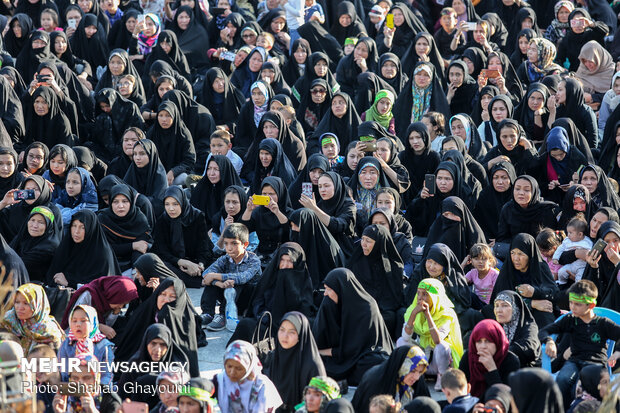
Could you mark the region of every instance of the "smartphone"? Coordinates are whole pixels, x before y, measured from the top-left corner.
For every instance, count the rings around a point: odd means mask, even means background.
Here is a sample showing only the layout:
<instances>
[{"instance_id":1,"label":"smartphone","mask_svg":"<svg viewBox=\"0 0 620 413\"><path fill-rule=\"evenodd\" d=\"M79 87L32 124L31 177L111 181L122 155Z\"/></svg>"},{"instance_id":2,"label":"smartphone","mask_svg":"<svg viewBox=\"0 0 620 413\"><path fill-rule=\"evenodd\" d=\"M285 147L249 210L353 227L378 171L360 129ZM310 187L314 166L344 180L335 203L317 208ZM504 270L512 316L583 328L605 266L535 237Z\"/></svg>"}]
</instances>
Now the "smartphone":
<instances>
[{"instance_id":1,"label":"smartphone","mask_svg":"<svg viewBox=\"0 0 620 413\"><path fill-rule=\"evenodd\" d=\"M76 29L77 27L77 19L73 18L67 20L67 27L69 28Z\"/></svg>"},{"instance_id":2,"label":"smartphone","mask_svg":"<svg viewBox=\"0 0 620 413\"><path fill-rule=\"evenodd\" d=\"M582 28L585 26L585 22L582 20L578 20L572 19L570 23L572 28Z\"/></svg>"},{"instance_id":3,"label":"smartphone","mask_svg":"<svg viewBox=\"0 0 620 413\"><path fill-rule=\"evenodd\" d=\"M498 70L482 69L480 73L483 77L488 78L496 78L499 76L499 72Z\"/></svg>"},{"instance_id":4,"label":"smartphone","mask_svg":"<svg viewBox=\"0 0 620 413\"><path fill-rule=\"evenodd\" d=\"M603 250L606 248L607 244L604 240L600 239L599 238L593 246L591 251L596 251L600 254L602 254Z\"/></svg>"},{"instance_id":5,"label":"smartphone","mask_svg":"<svg viewBox=\"0 0 620 413\"><path fill-rule=\"evenodd\" d=\"M145 19L145 14L139 14L137 17L137 22L140 23L138 22L143 22Z\"/></svg>"},{"instance_id":6,"label":"smartphone","mask_svg":"<svg viewBox=\"0 0 620 413\"><path fill-rule=\"evenodd\" d=\"M394 29L394 15L391 13L390 13L386 15L386 27L390 29Z\"/></svg>"},{"instance_id":7,"label":"smartphone","mask_svg":"<svg viewBox=\"0 0 620 413\"><path fill-rule=\"evenodd\" d=\"M253 204L256 205L264 205L264 206L268 205L270 201L270 197L269 196L257 195L253 195L252 200L253 198Z\"/></svg>"},{"instance_id":8,"label":"smartphone","mask_svg":"<svg viewBox=\"0 0 620 413\"><path fill-rule=\"evenodd\" d=\"M26 189L22 190L17 190L13 193L13 197L15 201L24 200L31 200L35 199L35 193L34 189Z\"/></svg>"},{"instance_id":9,"label":"smartphone","mask_svg":"<svg viewBox=\"0 0 620 413\"><path fill-rule=\"evenodd\" d=\"M224 8L213 7L209 9L209 10L212 15L219 15L224 14L224 13L226 9Z\"/></svg>"},{"instance_id":10,"label":"smartphone","mask_svg":"<svg viewBox=\"0 0 620 413\"><path fill-rule=\"evenodd\" d=\"M37 82L42 83L44 83L48 81L49 77L48 75L36 75L36 78Z\"/></svg>"},{"instance_id":11,"label":"smartphone","mask_svg":"<svg viewBox=\"0 0 620 413\"><path fill-rule=\"evenodd\" d=\"M476 25L478 25L474 22L466 22L464 26L464 29L467 31L474 31L476 29Z\"/></svg>"},{"instance_id":12,"label":"smartphone","mask_svg":"<svg viewBox=\"0 0 620 413\"><path fill-rule=\"evenodd\" d=\"M302 185L302 194L310 198L312 198L312 183L308 182L303 182Z\"/></svg>"},{"instance_id":13,"label":"smartphone","mask_svg":"<svg viewBox=\"0 0 620 413\"><path fill-rule=\"evenodd\" d=\"M375 152L377 149L377 145L376 141L367 141L369 142L365 142L364 149L365 152Z\"/></svg>"},{"instance_id":14,"label":"smartphone","mask_svg":"<svg viewBox=\"0 0 620 413\"><path fill-rule=\"evenodd\" d=\"M231 62L234 62L236 54L233 52L228 51L220 53L220 58Z\"/></svg>"},{"instance_id":15,"label":"smartphone","mask_svg":"<svg viewBox=\"0 0 620 413\"><path fill-rule=\"evenodd\" d=\"M147 413L149 412L148 405L147 403L132 401L126 401L122 403L122 409L123 413Z\"/></svg>"},{"instance_id":16,"label":"smartphone","mask_svg":"<svg viewBox=\"0 0 620 413\"><path fill-rule=\"evenodd\" d=\"M425 174L424 186L425 186L427 190L430 195L434 195L435 193L436 183L435 185L436 176L433 174Z\"/></svg>"},{"instance_id":17,"label":"smartphone","mask_svg":"<svg viewBox=\"0 0 620 413\"><path fill-rule=\"evenodd\" d=\"M86 385L75 382L63 382L58 385L58 392L60 395L75 396L79 397L87 395L86 389Z\"/></svg>"}]
</instances>

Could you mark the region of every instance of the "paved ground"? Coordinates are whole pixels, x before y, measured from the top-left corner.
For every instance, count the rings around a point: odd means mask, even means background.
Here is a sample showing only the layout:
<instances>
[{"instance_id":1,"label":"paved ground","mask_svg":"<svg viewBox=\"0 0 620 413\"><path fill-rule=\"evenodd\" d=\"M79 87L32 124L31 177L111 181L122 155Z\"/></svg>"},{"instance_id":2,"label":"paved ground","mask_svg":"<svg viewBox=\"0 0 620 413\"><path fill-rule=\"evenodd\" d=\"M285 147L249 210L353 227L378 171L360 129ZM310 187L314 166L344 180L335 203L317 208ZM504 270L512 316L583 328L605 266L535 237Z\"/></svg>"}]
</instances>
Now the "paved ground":
<instances>
[{"instance_id":1,"label":"paved ground","mask_svg":"<svg viewBox=\"0 0 620 413\"><path fill-rule=\"evenodd\" d=\"M218 332L212 332L206 331L208 346L198 349L198 358L202 377L210 378L221 370L223 366L223 355L232 333L226 330ZM197 311L201 312L199 303L202 290L196 289L188 288L188 293ZM434 383L429 383L429 387L433 399L440 401L446 399L442 392L434 392L433 387ZM353 397L354 391L353 388L345 397L350 400Z\"/></svg>"}]
</instances>

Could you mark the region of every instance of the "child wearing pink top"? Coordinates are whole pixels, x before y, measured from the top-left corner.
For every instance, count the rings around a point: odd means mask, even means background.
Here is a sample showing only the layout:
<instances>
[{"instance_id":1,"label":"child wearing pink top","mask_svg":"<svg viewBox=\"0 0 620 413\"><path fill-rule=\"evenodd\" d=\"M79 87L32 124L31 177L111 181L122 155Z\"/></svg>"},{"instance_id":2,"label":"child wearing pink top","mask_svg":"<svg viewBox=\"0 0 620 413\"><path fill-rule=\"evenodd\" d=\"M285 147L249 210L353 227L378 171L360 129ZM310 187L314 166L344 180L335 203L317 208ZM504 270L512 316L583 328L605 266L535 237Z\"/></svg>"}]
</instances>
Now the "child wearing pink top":
<instances>
[{"instance_id":1,"label":"child wearing pink top","mask_svg":"<svg viewBox=\"0 0 620 413\"><path fill-rule=\"evenodd\" d=\"M472 308L476 309L480 309L485 305L489 304L493 289L499 273L495 266L497 262L489 245L478 243L472 246L470 253L466 258L467 263L471 263L474 268L468 272L465 276L469 284L473 284L475 296L472 299Z\"/></svg>"},{"instance_id":2,"label":"child wearing pink top","mask_svg":"<svg viewBox=\"0 0 620 413\"><path fill-rule=\"evenodd\" d=\"M563 231L555 231L549 228L545 228L540 231L536 238L536 242L544 260L548 265L556 281L558 280L558 273L562 266L563 265L553 263L553 255L562 243L565 237Z\"/></svg>"}]
</instances>

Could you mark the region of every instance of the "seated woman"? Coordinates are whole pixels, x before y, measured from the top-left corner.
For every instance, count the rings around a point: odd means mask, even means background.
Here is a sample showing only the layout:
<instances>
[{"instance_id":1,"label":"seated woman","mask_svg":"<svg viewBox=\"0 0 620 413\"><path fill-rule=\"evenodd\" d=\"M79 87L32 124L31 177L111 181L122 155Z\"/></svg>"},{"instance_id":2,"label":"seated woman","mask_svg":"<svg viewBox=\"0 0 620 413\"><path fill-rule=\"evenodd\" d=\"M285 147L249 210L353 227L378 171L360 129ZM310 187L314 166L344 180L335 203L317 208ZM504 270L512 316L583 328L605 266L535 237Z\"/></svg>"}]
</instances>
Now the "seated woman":
<instances>
[{"instance_id":1,"label":"seated woman","mask_svg":"<svg viewBox=\"0 0 620 413\"><path fill-rule=\"evenodd\" d=\"M357 385L366 371L372 367L383 362L392 351L393 347L389 332L383 321L377 302L364 289L351 271L343 268L331 270L324 281L325 295L313 324L313 332L328 375L337 380L347 380L350 385Z\"/></svg>"},{"instance_id":2,"label":"seated woman","mask_svg":"<svg viewBox=\"0 0 620 413\"><path fill-rule=\"evenodd\" d=\"M500 271L491 298L493 302L499 293L506 290L516 291L524 298L530 299L529 306L538 326L545 326L554 321L554 300L559 291L548 266L544 261L533 237L528 234L520 233L513 238L510 247L510 259L505 262Z\"/></svg>"},{"instance_id":3,"label":"seated woman","mask_svg":"<svg viewBox=\"0 0 620 413\"><path fill-rule=\"evenodd\" d=\"M128 361L137 367L140 363L148 363L152 362L161 363L184 363L186 366L189 361L187 356L175 341L170 328L163 324L157 323L150 325L144 333L140 346L136 352ZM123 399L130 397L134 401L147 402L152 409L157 402L157 396L153 393L147 392L135 394L134 392L128 392L124 390L126 383L135 383L141 385L156 385L157 375L152 373L143 373L132 371L122 373L118 382L119 394Z\"/></svg>"},{"instance_id":4,"label":"seated woman","mask_svg":"<svg viewBox=\"0 0 620 413\"><path fill-rule=\"evenodd\" d=\"M121 153L110 161L106 173L108 175L114 175L118 177L124 177L128 169L132 162L133 156L133 150L135 143L139 140L145 139L146 137L145 133L140 129L136 127L131 127L124 131L121 140L122 153ZM99 183L101 187L101 180Z\"/></svg>"},{"instance_id":5,"label":"seated woman","mask_svg":"<svg viewBox=\"0 0 620 413\"><path fill-rule=\"evenodd\" d=\"M321 119L313 134L307 138L307 153L310 154L320 151L321 146L320 137L325 133L332 133L337 137L340 144L340 153L344 155L344 149L352 142L356 141L358 137L357 128L362 122L354 105L350 97L345 92L338 92L334 94L331 103L331 110L326 113Z\"/></svg>"},{"instance_id":6,"label":"seated woman","mask_svg":"<svg viewBox=\"0 0 620 413\"><path fill-rule=\"evenodd\" d=\"M411 185L407 191L403 196L407 203L414 198L422 189L425 175L433 173L440 162L440 158L439 154L431 149L431 142L429 133L427 127L421 122L416 122L409 125L405 134L407 140L405 143L405 150L398 154L401 164L408 170Z\"/></svg>"},{"instance_id":7,"label":"seated woman","mask_svg":"<svg viewBox=\"0 0 620 413\"><path fill-rule=\"evenodd\" d=\"M513 166L510 162L502 161L495 164L489 172L489 178L490 184L482 190L478 201L475 208L472 212L476 220L482 229L485 236L489 242L496 241L498 230L498 225L500 213L504 205L512 199L513 189L513 185L516 180L516 173Z\"/></svg>"},{"instance_id":8,"label":"seated woman","mask_svg":"<svg viewBox=\"0 0 620 413\"><path fill-rule=\"evenodd\" d=\"M108 59L106 69L101 76L94 91L96 93L105 88L117 89L119 81L120 82L124 75L131 74L135 79L134 89L141 100L145 101L145 93L140 74L134 65L133 62L125 48L120 48L111 50Z\"/></svg>"},{"instance_id":9,"label":"seated woman","mask_svg":"<svg viewBox=\"0 0 620 413\"><path fill-rule=\"evenodd\" d=\"M105 235L118 260L121 271L132 268L134 263L141 255L146 253L152 244L151 228L146 217L136 205L137 193L130 186L123 184L112 186L109 197L109 207L100 211L99 220Z\"/></svg>"},{"instance_id":10,"label":"seated woman","mask_svg":"<svg viewBox=\"0 0 620 413\"><path fill-rule=\"evenodd\" d=\"M42 175L48 167L49 157L49 148L44 143L38 142L33 142L24 149L23 154L23 159L17 169L25 176L26 174L33 175Z\"/></svg>"},{"instance_id":11,"label":"seated woman","mask_svg":"<svg viewBox=\"0 0 620 413\"><path fill-rule=\"evenodd\" d=\"M462 151L463 158L467 155L477 161L487 154L487 147L483 142L482 136L476 128L472 118L466 113L460 113L451 117L449 121L449 128L451 135L455 138L461 138L463 145L458 144L457 148ZM493 106L494 101L491 101L490 106ZM512 111L512 106L510 106L510 111Z\"/></svg>"},{"instance_id":12,"label":"seated woman","mask_svg":"<svg viewBox=\"0 0 620 413\"><path fill-rule=\"evenodd\" d=\"M615 210L620 209L620 198L614 189L609 179L603 169L597 165L590 164L581 169L579 176L579 183L585 186L589 191L593 200L597 207L610 207Z\"/></svg>"},{"instance_id":13,"label":"seated woman","mask_svg":"<svg viewBox=\"0 0 620 413\"><path fill-rule=\"evenodd\" d=\"M395 401L405 406L418 397L423 396L431 397L425 381L424 374L428 366L428 360L422 349L416 345L411 346L403 345L394 350L388 359L379 365L373 367L365 374L359 384L352 401L355 411L365 413L370 411L369 406L370 400L376 395L393 395Z\"/></svg>"},{"instance_id":14,"label":"seated woman","mask_svg":"<svg viewBox=\"0 0 620 413\"><path fill-rule=\"evenodd\" d=\"M40 86L34 92L30 98L32 105L25 107L26 139L24 143L29 144L35 141L41 142L52 148L55 144L65 144L71 146L74 144L74 136L72 135L71 124L69 119L62 110L58 96L54 90L47 86Z\"/></svg>"},{"instance_id":15,"label":"seated woman","mask_svg":"<svg viewBox=\"0 0 620 413\"><path fill-rule=\"evenodd\" d=\"M337 382L329 377L325 376L316 376L311 379L309 383L305 387L303 393L303 398L302 403L296 407L296 413L325 413L327 410L327 405L333 400L340 398L340 388Z\"/></svg>"},{"instance_id":16,"label":"seated woman","mask_svg":"<svg viewBox=\"0 0 620 413\"><path fill-rule=\"evenodd\" d=\"M288 216L292 211L291 203L286 186L282 180L276 176L268 176L262 181L260 190L262 195L269 197L269 205L255 205L252 197L249 198L246 209L241 218L241 223L247 226L249 232L256 232L259 239L259 245L256 251L257 255L265 257L269 256L284 242L288 241L290 229L288 223Z\"/></svg>"},{"instance_id":17,"label":"seated woman","mask_svg":"<svg viewBox=\"0 0 620 413\"><path fill-rule=\"evenodd\" d=\"M161 323L170 329L174 341L188 358L190 375L195 377L199 376L199 369L197 355L197 343L195 317L195 312L183 283L180 279L168 278L161 282L149 299L140 305L129 320L122 336L116 338L115 343L117 347L115 354L116 359L120 361L127 361L139 350L141 342L148 327L156 323Z\"/></svg>"},{"instance_id":18,"label":"seated woman","mask_svg":"<svg viewBox=\"0 0 620 413\"><path fill-rule=\"evenodd\" d=\"M150 126L157 124L158 114L158 109L163 100L163 96L169 91L176 89L177 85L176 81L173 77L165 75L158 76L151 86L152 92L146 103L140 106L140 111L147 125Z\"/></svg>"},{"instance_id":19,"label":"seated woman","mask_svg":"<svg viewBox=\"0 0 620 413\"><path fill-rule=\"evenodd\" d=\"M296 170L285 153L282 146L278 140L271 138L265 138L258 145L258 155L255 160L255 166L251 181L250 189L250 193L255 194L259 191L261 184L266 177L273 176L279 177L285 185L290 186L294 181L297 174Z\"/></svg>"},{"instance_id":20,"label":"seated woman","mask_svg":"<svg viewBox=\"0 0 620 413\"><path fill-rule=\"evenodd\" d=\"M494 320L482 320L474 328L469 339L469 346L463 355L459 367L465 374L471 386L471 395L479 398L483 397L488 387L494 384L507 383L509 375L520 368L519 358L509 350L509 342L501 325Z\"/></svg>"},{"instance_id":21,"label":"seated woman","mask_svg":"<svg viewBox=\"0 0 620 413\"><path fill-rule=\"evenodd\" d=\"M459 365L463 352L463 347L459 322L452 303L446 294L444 286L439 279L428 278L423 280L418 284L415 296L412 303L407 310L404 317L405 322L402 332L402 336L397 340L397 345L415 345L412 338L413 332L419 336L419 343L425 354L433 354L427 372L437 374L436 391L441 388L441 376L450 366L454 367Z\"/></svg>"},{"instance_id":22,"label":"seated woman","mask_svg":"<svg viewBox=\"0 0 620 413\"><path fill-rule=\"evenodd\" d=\"M112 363L114 359L113 343L108 340L99 330L99 323L96 310L92 306L84 305L77 305L71 310L69 318L69 330L67 338L64 340L58 352L58 358L61 360L75 357L80 354L93 354L100 361L106 363ZM111 385L113 373L107 370L102 372L101 377L101 383L104 385ZM63 372L61 376L63 381L67 381L69 374Z\"/></svg>"},{"instance_id":23,"label":"seated woman","mask_svg":"<svg viewBox=\"0 0 620 413\"><path fill-rule=\"evenodd\" d=\"M579 252L586 252L585 258L588 265L584 271L582 278L594 282L597 287L599 292L598 301L600 305L608 308L617 309L619 304L618 293L618 287L620 284L617 280L617 262L615 256L618 252L618 247L620 239L620 225L610 219L602 224L598 230L597 237L608 243L608 247L606 253L595 256L585 251L576 251L575 255ZM601 214L597 213L594 217L599 218Z\"/></svg>"},{"instance_id":24,"label":"seated woman","mask_svg":"<svg viewBox=\"0 0 620 413\"><path fill-rule=\"evenodd\" d=\"M0 199L11 189L17 188L24 180L25 176L18 171L18 156L13 148L5 147L0 147Z\"/></svg>"},{"instance_id":25,"label":"seated woman","mask_svg":"<svg viewBox=\"0 0 620 413\"><path fill-rule=\"evenodd\" d=\"M322 118L331 111L331 102L333 94L330 89L327 81L319 78L312 81L312 82L302 98L296 111L297 120L301 123L305 134L309 136L314 134Z\"/></svg>"},{"instance_id":26,"label":"seated woman","mask_svg":"<svg viewBox=\"0 0 620 413\"><path fill-rule=\"evenodd\" d=\"M404 234L409 241L413 238L411 225L401 213L401 198L398 192L393 188L382 188L377 191L377 195L375 199L375 204L376 208L382 208L386 209L393 214L393 218L398 231Z\"/></svg>"},{"instance_id":27,"label":"seated woman","mask_svg":"<svg viewBox=\"0 0 620 413\"><path fill-rule=\"evenodd\" d=\"M380 163L383 170L389 181L391 187L395 188L399 193L403 193L410 187L410 182L408 170L401 164L398 155L399 150L396 144L392 138L382 137L376 141L377 149L376 153L374 156Z\"/></svg>"},{"instance_id":28,"label":"seated woman","mask_svg":"<svg viewBox=\"0 0 620 413\"><path fill-rule=\"evenodd\" d=\"M68 145L58 144L51 148L50 155L49 169L42 174L43 178L52 183L53 187L51 197L53 202L57 203L60 197L60 193L65 188L67 173L72 169L78 166L77 162L77 158L74 151Z\"/></svg>"},{"instance_id":29,"label":"seated woman","mask_svg":"<svg viewBox=\"0 0 620 413\"><path fill-rule=\"evenodd\" d=\"M155 224L154 235L153 251L160 256L166 264L188 287L199 288L202 284L201 274L213 261L213 245L209 237L204 213L191 205L184 192L179 186L170 186L164 194L164 204L165 212Z\"/></svg>"},{"instance_id":30,"label":"seated woman","mask_svg":"<svg viewBox=\"0 0 620 413\"><path fill-rule=\"evenodd\" d=\"M255 349L249 342L237 340L228 345L224 355L224 370L213 377L214 384L216 384L217 392L216 397L221 411L242 411L250 413L259 413L267 411L274 411L282 405L282 400L276 388L270 379L261 372L262 368Z\"/></svg>"},{"instance_id":31,"label":"seated woman","mask_svg":"<svg viewBox=\"0 0 620 413\"><path fill-rule=\"evenodd\" d=\"M499 137L498 144L489 150L486 155L479 161L489 172L496 163L503 161L510 161L515 168L517 174L522 174L527 173L537 158L536 152L532 145L525 137L525 133L522 126L516 120L510 119L504 119L498 124Z\"/></svg>"},{"instance_id":32,"label":"seated woman","mask_svg":"<svg viewBox=\"0 0 620 413\"><path fill-rule=\"evenodd\" d=\"M229 185L223 192L223 197L222 206L213 216L211 222L212 226L210 230L211 240L214 245L214 252L216 255L225 253L224 246L224 240L222 234L227 226L236 222L241 222L241 219L247 207L248 196L244 188L238 185ZM258 246L259 242L256 232L249 233L249 244L246 250L254 252Z\"/></svg>"},{"instance_id":33,"label":"seated woman","mask_svg":"<svg viewBox=\"0 0 620 413\"><path fill-rule=\"evenodd\" d=\"M497 294L494 303L494 314L497 321L503 328L510 344L508 349L519 358L521 367L533 367L538 363L541 353L541 346L538 337L538 328L529 308L519 294L513 291L505 290Z\"/></svg>"},{"instance_id":34,"label":"seated woman","mask_svg":"<svg viewBox=\"0 0 620 413\"><path fill-rule=\"evenodd\" d=\"M152 410L156 413L166 410L170 408L178 407L178 400L184 385L190 381L189 375L183 370L179 371L163 371L158 374L156 381L158 402ZM188 392L183 397L189 398L199 405L207 405L204 395L199 397L195 394L194 395L188 394L192 391ZM198 381L209 383L209 387L213 385L209 380L195 378L190 385L194 384ZM203 408L203 412L209 412ZM210 387L204 389L207 391Z\"/></svg>"},{"instance_id":35,"label":"seated woman","mask_svg":"<svg viewBox=\"0 0 620 413\"><path fill-rule=\"evenodd\" d=\"M536 235L541 228L548 227L554 229L558 226L556 217L559 211L558 205L552 202L545 201L541 198L538 183L534 178L528 175L521 175L516 180L513 187L513 196L511 200L502 207L499 218L497 238L496 240L500 242L507 242L514 239L514 236L520 233L526 233L532 236Z\"/></svg>"},{"instance_id":36,"label":"seated woman","mask_svg":"<svg viewBox=\"0 0 620 413\"><path fill-rule=\"evenodd\" d=\"M313 377L326 375L324 366L311 330L310 323L304 314L295 311L285 313L278 330L276 349L269 354L265 364L265 375L272 381L282 398L283 404L278 410L284 412L293 412L296 405L303 400L305 386Z\"/></svg>"},{"instance_id":37,"label":"seated woman","mask_svg":"<svg viewBox=\"0 0 620 413\"><path fill-rule=\"evenodd\" d=\"M368 156L364 156L358 163L355 171L348 183L348 185L353 194L353 198L356 203L357 212L356 216L357 228L364 228L370 214L374 206L374 202L376 198L377 190L389 186L388 178L378 159Z\"/></svg>"},{"instance_id":38,"label":"seated woman","mask_svg":"<svg viewBox=\"0 0 620 413\"><path fill-rule=\"evenodd\" d=\"M346 55L339 61L336 73L336 78L341 87L342 91L350 96L355 100L355 95L358 84L357 80L359 75L365 72L376 72L378 63L378 57L377 46L375 40L360 33L357 42L354 46L354 50L348 55ZM352 33L349 37L356 36ZM344 44L344 39L340 44Z\"/></svg>"},{"instance_id":39,"label":"seated woman","mask_svg":"<svg viewBox=\"0 0 620 413\"><path fill-rule=\"evenodd\" d=\"M391 235L392 239L404 266L404 274L406 278L410 277L413 270L413 253L411 241L405 234L399 231L394 215L390 210L384 207L376 208L372 211L369 221L369 225L380 225L385 227Z\"/></svg>"},{"instance_id":40,"label":"seated woman","mask_svg":"<svg viewBox=\"0 0 620 413\"><path fill-rule=\"evenodd\" d=\"M550 94L549 89L542 83L534 82L529 85L526 95L519 105L515 108L514 117L524 129L526 138L532 141L535 146L539 146L544 141L545 135L548 125L549 112L546 108Z\"/></svg>"},{"instance_id":41,"label":"seated woman","mask_svg":"<svg viewBox=\"0 0 620 413\"><path fill-rule=\"evenodd\" d=\"M381 225L372 224L366 227L362 233L360 242L355 244L353 253L346 266L353 272L361 285L376 301L384 321L391 334L395 336L398 330L398 314L404 306L403 283L404 265L388 229Z\"/></svg>"},{"instance_id":42,"label":"seated woman","mask_svg":"<svg viewBox=\"0 0 620 413\"><path fill-rule=\"evenodd\" d=\"M61 323L61 326L66 329L69 325L69 317L74 307L81 305L87 305L93 307L97 312L97 316L100 323L99 326L100 331L109 339L115 338L116 330L112 327L115 323L123 307L127 304L138 298L136 286L131 278L126 276L112 276L102 277L84 285L74 292L69 302Z\"/></svg>"},{"instance_id":43,"label":"seated woman","mask_svg":"<svg viewBox=\"0 0 620 413\"><path fill-rule=\"evenodd\" d=\"M198 102L204 105L210 112L213 116L217 126L223 127L232 134L236 135L237 120L239 116L241 109L245 102L245 98L242 92L235 86L232 83L222 69L218 67L214 67L207 71L202 87L202 94L197 97Z\"/></svg>"},{"instance_id":44,"label":"seated woman","mask_svg":"<svg viewBox=\"0 0 620 413\"><path fill-rule=\"evenodd\" d=\"M36 284L28 283L22 285L17 288L14 301L13 308L6 312L0 324L4 329L17 336L25 354L29 353L32 348L39 344L47 344L55 350L58 350L64 338L64 333L53 316L50 315L50 305L47 296L43 287Z\"/></svg>"},{"instance_id":45,"label":"seated woman","mask_svg":"<svg viewBox=\"0 0 620 413\"><path fill-rule=\"evenodd\" d=\"M74 214L79 211L84 210L88 210L96 212L98 209L98 204L97 191L89 172L80 167L74 167L67 173L66 178L65 188L60 191L60 195L57 201L57 205L61 211L64 228L68 228Z\"/></svg>"},{"instance_id":46,"label":"seated woman","mask_svg":"<svg viewBox=\"0 0 620 413\"><path fill-rule=\"evenodd\" d=\"M44 282L47 270L53 258L55 250L59 246L62 233L55 233L58 229L54 224L55 217L52 210L44 206L38 206L33 208L28 218L10 245L20 257L24 263L31 281L37 281Z\"/></svg>"},{"instance_id":47,"label":"seated woman","mask_svg":"<svg viewBox=\"0 0 620 413\"><path fill-rule=\"evenodd\" d=\"M72 288L78 288L78 284L86 284L100 277L120 274L120 269L114 253L107 240L102 230L97 217L94 212L87 210L81 210L74 214L71 219L69 231L64 235L57 250L47 272L47 284L52 285L68 286Z\"/></svg>"},{"instance_id":48,"label":"seated woman","mask_svg":"<svg viewBox=\"0 0 620 413\"><path fill-rule=\"evenodd\" d=\"M303 186L304 183L312 183L311 193L314 194L318 193L318 183L320 176L331 169L330 161L325 155L317 153L310 155L304 168L297 176L295 180L289 185L289 194L294 208L298 209L304 206L301 203L301 197L305 192Z\"/></svg>"},{"instance_id":49,"label":"seated woman","mask_svg":"<svg viewBox=\"0 0 620 413\"><path fill-rule=\"evenodd\" d=\"M159 158L158 152L154 142L146 139L135 142L133 152L133 161L128 170L123 180L141 194L145 195L150 200L157 217L163 212L163 199L164 193L168 186L168 182L165 170Z\"/></svg>"}]
</instances>

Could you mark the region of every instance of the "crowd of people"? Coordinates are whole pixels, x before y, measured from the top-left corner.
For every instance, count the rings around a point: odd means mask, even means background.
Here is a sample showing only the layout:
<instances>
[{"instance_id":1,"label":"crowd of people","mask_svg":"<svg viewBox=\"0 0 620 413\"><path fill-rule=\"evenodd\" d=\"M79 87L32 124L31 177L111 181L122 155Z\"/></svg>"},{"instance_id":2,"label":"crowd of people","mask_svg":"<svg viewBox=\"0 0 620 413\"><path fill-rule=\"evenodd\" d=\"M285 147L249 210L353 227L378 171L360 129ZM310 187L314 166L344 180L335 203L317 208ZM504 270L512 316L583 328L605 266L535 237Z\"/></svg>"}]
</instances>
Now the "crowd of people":
<instances>
[{"instance_id":1,"label":"crowd of people","mask_svg":"<svg viewBox=\"0 0 620 413\"><path fill-rule=\"evenodd\" d=\"M3 0L0 4L0 253L4 280L13 286L0 321L0 360L78 360L79 371L39 372L28 379L40 386L36 396L47 413L131 413L148 408L152 413L381 412L513 413L618 411L612 372L620 355L613 347L620 338L620 133L620 1L599 0L167 0ZM205 331L232 331L218 375L201 378L197 349L208 345ZM112 361L184 366L163 371L112 371ZM193 305L187 289L200 289L200 310ZM22 394L22 382L6 378L9 390ZM70 392L61 383L85 384L87 391ZM429 397L433 389L446 395L441 404ZM342 396L355 387L351 403Z\"/></svg>"}]
</instances>

